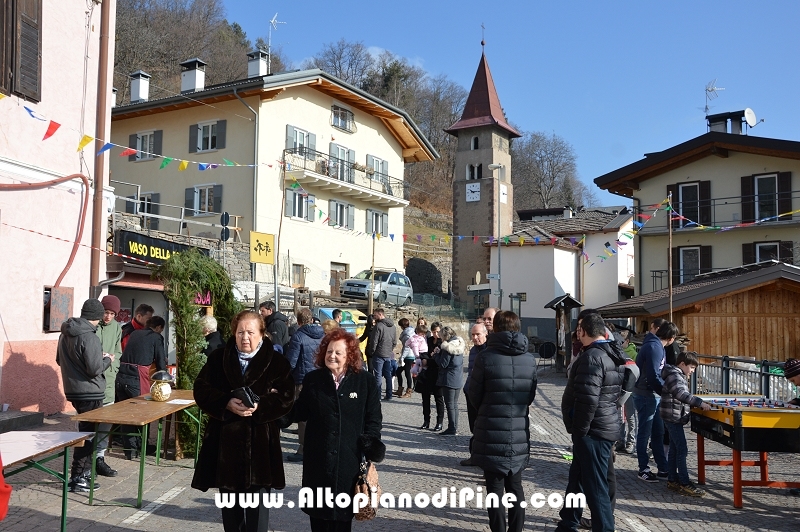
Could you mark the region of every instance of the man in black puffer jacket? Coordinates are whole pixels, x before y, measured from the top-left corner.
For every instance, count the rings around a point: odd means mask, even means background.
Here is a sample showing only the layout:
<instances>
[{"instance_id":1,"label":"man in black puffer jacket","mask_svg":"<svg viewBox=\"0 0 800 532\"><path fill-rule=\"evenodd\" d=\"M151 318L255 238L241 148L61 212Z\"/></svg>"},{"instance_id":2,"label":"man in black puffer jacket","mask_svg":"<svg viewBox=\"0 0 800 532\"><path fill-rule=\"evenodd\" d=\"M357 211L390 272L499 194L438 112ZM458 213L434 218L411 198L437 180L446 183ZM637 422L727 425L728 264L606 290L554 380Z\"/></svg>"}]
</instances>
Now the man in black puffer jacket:
<instances>
[{"instance_id":1,"label":"man in black puffer jacket","mask_svg":"<svg viewBox=\"0 0 800 532\"><path fill-rule=\"evenodd\" d=\"M515 496L517 503L525 499L521 481L522 470L528 465L530 432L529 427L528 408L535 398L537 383L535 358L527 349L528 345L527 338L520 331L520 319L514 312L502 311L496 313L493 320L493 333L488 336L486 347L476 361L469 378L468 399L478 412L474 425L471 464L483 468L487 493L495 493L502 498L504 489ZM488 508L490 528L493 532L502 531L522 531L526 511L515 503L508 511L508 529L504 508Z\"/></svg>"},{"instance_id":2,"label":"man in black puffer jacket","mask_svg":"<svg viewBox=\"0 0 800 532\"><path fill-rule=\"evenodd\" d=\"M584 493L592 515L592 530L606 532L614 531L614 519L607 476L612 447L619 434L620 420L616 404L620 394L624 374L620 370L616 360L622 360L622 354L617 342L605 338L605 325L601 316L597 314L589 314L581 319L576 333L584 348L573 364L562 400L562 414L566 429L572 436L574 456L570 468L566 494ZM561 520L556 530L562 532L578 530L582 508L565 508L560 511Z\"/></svg>"}]
</instances>

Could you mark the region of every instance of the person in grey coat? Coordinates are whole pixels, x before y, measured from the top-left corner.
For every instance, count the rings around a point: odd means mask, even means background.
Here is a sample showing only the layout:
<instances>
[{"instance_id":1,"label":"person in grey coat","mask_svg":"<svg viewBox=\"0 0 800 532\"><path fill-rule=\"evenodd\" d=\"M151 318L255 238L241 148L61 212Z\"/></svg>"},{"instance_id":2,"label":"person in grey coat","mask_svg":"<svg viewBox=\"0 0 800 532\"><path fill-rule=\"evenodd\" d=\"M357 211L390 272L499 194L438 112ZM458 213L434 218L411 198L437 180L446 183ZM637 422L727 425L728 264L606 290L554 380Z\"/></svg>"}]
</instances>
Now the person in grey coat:
<instances>
[{"instance_id":1,"label":"person in grey coat","mask_svg":"<svg viewBox=\"0 0 800 532\"><path fill-rule=\"evenodd\" d=\"M70 401L78 414L101 408L104 400L106 384L104 373L110 366L114 358L111 353L103 353L101 341L96 334L96 329L106 310L98 299L88 299L83 304L79 318L70 318L62 323L55 361L60 367L65 398ZM77 492L89 491L91 466L90 460L93 448L91 440L87 440L86 444L74 450L69 487L70 491ZM78 430L82 432L93 432L95 428L93 423L79 421Z\"/></svg>"},{"instance_id":2,"label":"person in grey coat","mask_svg":"<svg viewBox=\"0 0 800 532\"><path fill-rule=\"evenodd\" d=\"M456 435L458 422L458 392L462 385L463 363L463 356L466 350L466 345L463 339L457 336L452 328L445 326L442 330L442 343L438 351L433 355L439 369L436 385L442 389L448 420L448 427L439 435Z\"/></svg>"},{"instance_id":3,"label":"person in grey coat","mask_svg":"<svg viewBox=\"0 0 800 532\"><path fill-rule=\"evenodd\" d=\"M488 337L485 348L477 359L469 378L468 399L477 410L471 459L472 463L483 469L487 493L494 493L502 498L504 491L515 495L517 503L508 509L508 528L506 528L506 516L504 507L488 509L491 532L507 531L518 532L523 529L525 512L518 504L525 499L520 475L529 462L529 445L530 435L528 411L536 395L537 380L535 358L528 350L528 340L520 331L521 325L519 317L511 311L500 311L495 314L493 321L493 332Z\"/></svg>"}]
</instances>

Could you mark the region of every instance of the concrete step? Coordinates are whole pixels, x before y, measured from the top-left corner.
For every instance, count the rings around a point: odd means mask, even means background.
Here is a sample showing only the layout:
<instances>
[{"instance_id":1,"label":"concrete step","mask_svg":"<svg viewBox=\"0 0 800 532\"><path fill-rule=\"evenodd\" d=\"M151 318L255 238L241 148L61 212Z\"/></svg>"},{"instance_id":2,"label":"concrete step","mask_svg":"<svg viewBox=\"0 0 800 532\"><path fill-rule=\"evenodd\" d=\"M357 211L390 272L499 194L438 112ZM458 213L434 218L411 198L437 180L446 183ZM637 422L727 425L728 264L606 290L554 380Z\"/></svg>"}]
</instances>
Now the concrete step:
<instances>
[{"instance_id":1,"label":"concrete step","mask_svg":"<svg viewBox=\"0 0 800 532\"><path fill-rule=\"evenodd\" d=\"M3 433L18 430L28 430L43 425L44 419L44 413L36 412L7 411L5 412L0 412L0 433Z\"/></svg>"}]
</instances>

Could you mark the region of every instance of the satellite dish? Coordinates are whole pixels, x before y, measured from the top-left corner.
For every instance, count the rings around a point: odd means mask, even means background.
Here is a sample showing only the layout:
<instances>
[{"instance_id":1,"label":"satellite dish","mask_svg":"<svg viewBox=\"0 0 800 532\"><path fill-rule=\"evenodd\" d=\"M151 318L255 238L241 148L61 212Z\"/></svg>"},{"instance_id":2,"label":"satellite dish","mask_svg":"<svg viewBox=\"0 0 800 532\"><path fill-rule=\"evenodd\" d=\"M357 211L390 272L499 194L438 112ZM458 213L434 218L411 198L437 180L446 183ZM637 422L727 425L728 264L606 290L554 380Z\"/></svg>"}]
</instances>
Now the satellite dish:
<instances>
[{"instance_id":1,"label":"satellite dish","mask_svg":"<svg viewBox=\"0 0 800 532\"><path fill-rule=\"evenodd\" d=\"M757 119L755 114L753 110L747 107L744 112L745 121L750 128L754 127L757 123Z\"/></svg>"}]
</instances>

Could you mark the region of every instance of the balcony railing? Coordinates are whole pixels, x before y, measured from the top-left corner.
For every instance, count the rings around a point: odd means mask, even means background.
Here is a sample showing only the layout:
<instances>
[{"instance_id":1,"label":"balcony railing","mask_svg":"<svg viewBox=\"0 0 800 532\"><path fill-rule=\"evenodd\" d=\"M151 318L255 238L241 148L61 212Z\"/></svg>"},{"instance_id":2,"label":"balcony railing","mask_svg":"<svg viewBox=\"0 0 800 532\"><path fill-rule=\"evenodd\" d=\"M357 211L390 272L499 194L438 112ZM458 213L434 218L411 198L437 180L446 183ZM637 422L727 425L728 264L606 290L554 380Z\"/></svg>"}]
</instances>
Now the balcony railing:
<instances>
[{"instance_id":1,"label":"balcony railing","mask_svg":"<svg viewBox=\"0 0 800 532\"><path fill-rule=\"evenodd\" d=\"M800 213L778 218L773 217L783 214L777 194L765 195L721 197L708 200L700 200L682 203L673 198L674 212L689 219L673 221L673 230L679 231L697 229L698 225L726 227L743 223L743 202L747 201L754 210L755 221L772 218L763 222L773 224L800 223ZM667 224L670 218L663 212L658 214L655 218L649 219L640 232L642 235L653 234L661 234L668 231ZM791 191L791 210L800 209L800 191ZM653 210L651 205L634 209L634 216L641 214L651 215ZM637 221L645 221L636 216ZM780 200L789 199L781 196Z\"/></svg>"},{"instance_id":2,"label":"balcony railing","mask_svg":"<svg viewBox=\"0 0 800 532\"><path fill-rule=\"evenodd\" d=\"M404 203L407 198L407 187L404 181L378 172L361 164L333 157L328 154L302 147L283 150L286 173L302 170L316 174L332 180L353 185L354 191L364 191L376 193L390 197L394 202L398 201Z\"/></svg>"}]
</instances>

